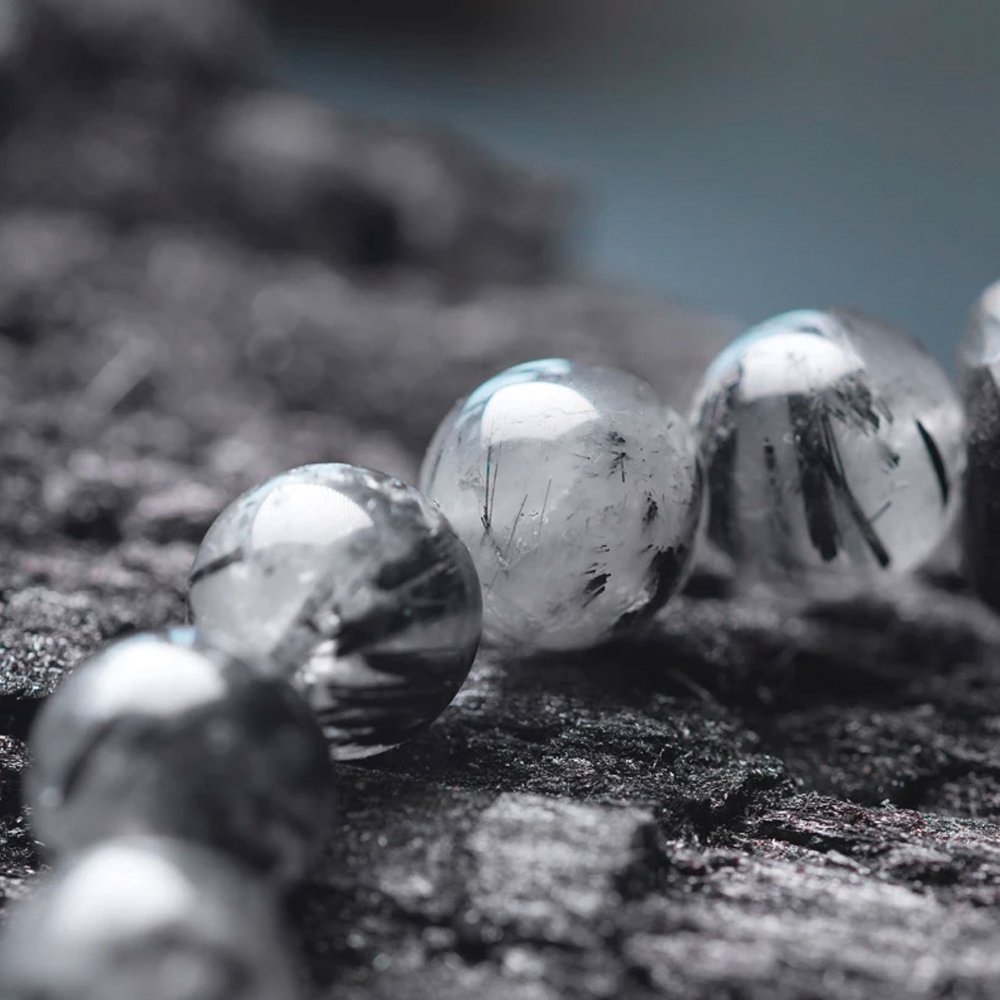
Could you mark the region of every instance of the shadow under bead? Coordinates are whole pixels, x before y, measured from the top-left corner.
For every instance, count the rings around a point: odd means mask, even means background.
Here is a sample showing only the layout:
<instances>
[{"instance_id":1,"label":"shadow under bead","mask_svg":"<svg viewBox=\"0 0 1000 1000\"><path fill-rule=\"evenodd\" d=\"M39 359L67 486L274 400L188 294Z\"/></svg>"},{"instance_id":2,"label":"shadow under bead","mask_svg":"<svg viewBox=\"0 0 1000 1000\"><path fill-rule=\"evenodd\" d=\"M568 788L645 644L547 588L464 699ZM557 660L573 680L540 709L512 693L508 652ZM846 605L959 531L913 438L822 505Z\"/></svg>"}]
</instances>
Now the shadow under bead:
<instances>
[{"instance_id":1,"label":"shadow under bead","mask_svg":"<svg viewBox=\"0 0 1000 1000\"><path fill-rule=\"evenodd\" d=\"M934 552L954 523L964 460L962 449L963 417L960 401L942 369L914 340L869 318L843 312L800 311L782 315L753 328L723 351L710 366L697 392L693 420L707 474L710 511L708 533L714 544L731 556L743 577L822 589L854 584L884 572L904 572L916 568Z\"/></svg>"},{"instance_id":2,"label":"shadow under bead","mask_svg":"<svg viewBox=\"0 0 1000 1000\"><path fill-rule=\"evenodd\" d=\"M41 887L24 902L15 905L0 946L0 995L6 1000L263 1000L301 1000L293 965L276 919L270 894L221 855L192 845L164 839L139 837L113 840L84 852L43 880Z\"/></svg>"},{"instance_id":3,"label":"shadow under bead","mask_svg":"<svg viewBox=\"0 0 1000 1000\"><path fill-rule=\"evenodd\" d=\"M61 855L123 833L164 835L211 845L277 882L293 881L303 874L324 842L333 813L333 777L323 738L307 705L288 683L266 675L191 628L137 635L112 645L78 668L45 703L30 737L33 762L25 783L34 834L50 852Z\"/></svg>"},{"instance_id":4,"label":"shadow under bead","mask_svg":"<svg viewBox=\"0 0 1000 1000\"><path fill-rule=\"evenodd\" d=\"M417 490L381 473L338 464L308 466L279 475L244 495L222 512L207 534L192 569L189 602L194 621L226 636L297 685L316 713L335 759L362 759L398 746L427 727L452 700L467 677L478 647L482 616L479 583L470 556L446 520Z\"/></svg>"}]
</instances>

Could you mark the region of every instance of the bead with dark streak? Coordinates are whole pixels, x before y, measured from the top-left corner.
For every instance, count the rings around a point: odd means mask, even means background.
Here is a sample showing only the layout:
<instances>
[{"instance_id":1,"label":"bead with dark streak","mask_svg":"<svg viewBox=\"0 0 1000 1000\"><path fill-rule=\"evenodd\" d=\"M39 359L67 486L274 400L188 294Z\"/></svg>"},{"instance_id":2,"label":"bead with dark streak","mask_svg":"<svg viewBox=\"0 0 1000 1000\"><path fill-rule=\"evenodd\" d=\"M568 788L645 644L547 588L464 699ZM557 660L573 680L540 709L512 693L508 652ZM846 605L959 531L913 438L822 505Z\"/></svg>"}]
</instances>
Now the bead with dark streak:
<instances>
[{"instance_id":1,"label":"bead with dark streak","mask_svg":"<svg viewBox=\"0 0 1000 1000\"><path fill-rule=\"evenodd\" d=\"M224 634L303 690L318 716L335 759L359 759L396 747L428 726L452 700L468 674L478 646L482 618L479 584L470 556L441 513L416 490L391 477L343 464L301 467L274 478L235 501L219 517L203 541L192 572L189 602L194 620Z\"/></svg>"},{"instance_id":2,"label":"bead with dark streak","mask_svg":"<svg viewBox=\"0 0 1000 1000\"><path fill-rule=\"evenodd\" d=\"M709 537L733 558L742 576L816 589L853 585L882 573L913 570L931 555L953 525L964 461L962 449L963 420L960 402L944 371L914 340L869 318L842 311L802 311L782 315L753 328L723 351L709 368L697 392L693 419L708 477L710 506Z\"/></svg>"},{"instance_id":3,"label":"bead with dark streak","mask_svg":"<svg viewBox=\"0 0 1000 1000\"><path fill-rule=\"evenodd\" d=\"M175 841L144 837L114 840L91 849L66 863L23 903L15 905L0 950L0 995L6 1000L253 1000L299 1000L297 979L268 894L225 857L196 846Z\"/></svg>"},{"instance_id":4,"label":"bead with dark streak","mask_svg":"<svg viewBox=\"0 0 1000 1000\"><path fill-rule=\"evenodd\" d=\"M324 841L332 816L332 773L323 738L308 706L287 682L266 675L191 628L135 636L112 645L78 668L57 690L43 708L30 737L33 763L25 784L35 835L52 854L65 854L118 834L162 834L214 846L279 883L300 878Z\"/></svg>"},{"instance_id":5,"label":"bead with dark streak","mask_svg":"<svg viewBox=\"0 0 1000 1000\"><path fill-rule=\"evenodd\" d=\"M436 432L422 464L421 487L442 506L473 555L483 585L486 635L490 641L516 653L581 649L597 646L651 618L685 582L699 534L703 491L694 442L686 421L663 404L651 386L626 372L559 359L546 359L518 365L491 378L455 406Z\"/></svg>"},{"instance_id":6,"label":"bead with dark streak","mask_svg":"<svg viewBox=\"0 0 1000 1000\"><path fill-rule=\"evenodd\" d=\"M965 571L971 585L982 598L993 607L1000 609L1000 560L996 557L1000 540L1000 281L984 292L973 311L972 320L961 354L968 426L967 439L967 470L964 487L963 540Z\"/></svg>"}]
</instances>

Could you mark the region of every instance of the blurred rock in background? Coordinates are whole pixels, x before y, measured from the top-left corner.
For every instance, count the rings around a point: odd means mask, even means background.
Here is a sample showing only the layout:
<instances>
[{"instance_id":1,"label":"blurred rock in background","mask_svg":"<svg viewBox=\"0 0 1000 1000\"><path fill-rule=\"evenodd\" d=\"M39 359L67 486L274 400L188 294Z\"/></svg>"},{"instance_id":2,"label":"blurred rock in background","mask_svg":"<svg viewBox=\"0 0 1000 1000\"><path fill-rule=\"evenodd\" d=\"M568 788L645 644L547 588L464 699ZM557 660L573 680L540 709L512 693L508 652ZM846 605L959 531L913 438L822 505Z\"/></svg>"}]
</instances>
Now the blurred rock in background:
<instances>
[{"instance_id":1,"label":"blurred rock in background","mask_svg":"<svg viewBox=\"0 0 1000 1000\"><path fill-rule=\"evenodd\" d=\"M515 0L461 4L429 1L360 3L273 3L279 71L298 87L357 112L416 121L441 121L514 158L541 165L572 180L589 206L574 228L571 250L587 267L669 297L755 321L792 308L847 304L887 319L918 336L950 367L970 302L996 275L1000 246L1000 212L992 166L1000 157L1000 82L992 40L1000 33L1000 6L973 0L874 0L844 0L834 5L786 0Z\"/></svg>"}]
</instances>

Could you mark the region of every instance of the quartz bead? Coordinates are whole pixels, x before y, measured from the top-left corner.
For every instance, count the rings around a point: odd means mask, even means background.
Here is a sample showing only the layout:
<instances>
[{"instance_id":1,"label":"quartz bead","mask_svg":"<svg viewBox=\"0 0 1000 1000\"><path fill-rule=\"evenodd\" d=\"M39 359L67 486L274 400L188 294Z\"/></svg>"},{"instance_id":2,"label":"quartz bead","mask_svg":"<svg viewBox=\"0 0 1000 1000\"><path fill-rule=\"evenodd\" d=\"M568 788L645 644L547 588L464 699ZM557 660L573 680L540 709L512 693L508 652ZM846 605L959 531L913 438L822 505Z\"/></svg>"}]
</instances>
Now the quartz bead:
<instances>
[{"instance_id":1,"label":"quartz bead","mask_svg":"<svg viewBox=\"0 0 1000 1000\"><path fill-rule=\"evenodd\" d=\"M684 421L661 403L650 386L627 373L551 358L520 365L491 378L455 406L433 437L422 467L421 488L440 505L472 552L484 591L484 629L492 642L527 653L587 648L610 639L655 612L682 583L690 566L701 514L701 481L693 439Z\"/></svg>"},{"instance_id":2,"label":"quartz bead","mask_svg":"<svg viewBox=\"0 0 1000 1000\"><path fill-rule=\"evenodd\" d=\"M945 373L923 348L907 336L868 318L841 311L799 311L776 317L747 332L715 358L696 393L694 422L707 472L710 501L709 535L731 557L744 577L818 588L856 584L885 572L904 572L920 565L940 543L954 521L963 466L961 405Z\"/></svg>"},{"instance_id":3,"label":"quartz bead","mask_svg":"<svg viewBox=\"0 0 1000 1000\"><path fill-rule=\"evenodd\" d=\"M229 636L302 689L319 718L334 758L346 760L366 757L396 747L428 726L449 704L465 680L479 644L482 611L479 585L470 556L443 516L418 491L391 477L345 465L312 465L279 475L239 498L220 515L207 534L193 566L189 602L195 621Z\"/></svg>"},{"instance_id":4,"label":"quartz bead","mask_svg":"<svg viewBox=\"0 0 1000 1000\"><path fill-rule=\"evenodd\" d=\"M964 488L963 541L965 572L974 590L994 608L1000 608L1000 564L996 556L1000 533L1000 281L985 291L974 308L968 334L962 346L961 359L967 416L967 469Z\"/></svg>"},{"instance_id":5,"label":"quartz bead","mask_svg":"<svg viewBox=\"0 0 1000 1000\"><path fill-rule=\"evenodd\" d=\"M279 932L269 896L224 857L194 845L142 837L113 840L79 854L45 881L36 893L15 907L0 947L0 995L6 1000L270 1000L296 1000L300 996L290 959Z\"/></svg>"},{"instance_id":6,"label":"quartz bead","mask_svg":"<svg viewBox=\"0 0 1000 1000\"><path fill-rule=\"evenodd\" d=\"M300 877L325 839L332 813L332 773L323 738L307 705L287 682L266 676L191 628L133 636L110 646L77 669L45 703L30 737L33 764L26 779L26 795L36 836L52 853L63 854L120 834L160 834L212 845L280 882Z\"/></svg>"}]
</instances>

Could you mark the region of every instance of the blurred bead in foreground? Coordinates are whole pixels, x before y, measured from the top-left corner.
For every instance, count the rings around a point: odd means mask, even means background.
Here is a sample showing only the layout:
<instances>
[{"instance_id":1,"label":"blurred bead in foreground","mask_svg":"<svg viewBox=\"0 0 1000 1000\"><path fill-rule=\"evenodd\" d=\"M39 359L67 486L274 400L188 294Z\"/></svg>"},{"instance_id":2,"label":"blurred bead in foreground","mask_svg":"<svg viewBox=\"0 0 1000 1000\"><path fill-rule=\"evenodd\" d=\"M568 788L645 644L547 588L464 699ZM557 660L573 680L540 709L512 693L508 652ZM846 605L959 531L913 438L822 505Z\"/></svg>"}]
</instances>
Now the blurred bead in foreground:
<instances>
[{"instance_id":1,"label":"blurred bead in foreground","mask_svg":"<svg viewBox=\"0 0 1000 1000\"><path fill-rule=\"evenodd\" d=\"M299 998L295 976L266 893L222 856L188 844L152 838L113 840L79 855L46 879L32 897L14 907L0 947L0 995L6 1000L287 1000Z\"/></svg>"},{"instance_id":2,"label":"blurred bead in foreground","mask_svg":"<svg viewBox=\"0 0 1000 1000\"><path fill-rule=\"evenodd\" d=\"M625 372L554 359L526 363L498 374L458 403L441 425L429 447L421 473L421 488L438 502L472 552L483 586L485 631L490 640L525 652L587 648L608 640L660 608L686 577L697 535L701 508L701 481L692 438L683 420L662 404L650 386Z\"/></svg>"},{"instance_id":3,"label":"blurred bead in foreground","mask_svg":"<svg viewBox=\"0 0 1000 1000\"><path fill-rule=\"evenodd\" d=\"M332 776L324 740L308 707L287 682L267 677L189 628L139 635L113 644L76 669L45 704L31 734L32 765L25 784L33 828L41 843L58 855L120 834L161 834L212 845L258 871L284 882L301 876L324 841L332 815Z\"/></svg>"},{"instance_id":4,"label":"blurred bead in foreground","mask_svg":"<svg viewBox=\"0 0 1000 1000\"><path fill-rule=\"evenodd\" d=\"M883 573L909 571L923 562L942 540L955 518L964 459L962 452L963 418L958 397L941 367L912 339L869 318L838 311L798 311L779 316L753 328L722 352L709 368L696 395L694 421L707 471L710 501L709 535L732 558L745 576L812 586L851 583Z\"/></svg>"},{"instance_id":5,"label":"blurred bead in foreground","mask_svg":"<svg viewBox=\"0 0 1000 1000\"><path fill-rule=\"evenodd\" d=\"M469 555L445 519L418 491L389 476L345 465L313 465L283 473L250 491L225 509L208 531L192 570L189 603L194 620L227 636L299 686L317 713L334 757L345 760L366 757L396 747L428 726L452 700L469 673L480 639L482 610L478 581Z\"/></svg>"},{"instance_id":6,"label":"blurred bead in foreground","mask_svg":"<svg viewBox=\"0 0 1000 1000\"><path fill-rule=\"evenodd\" d=\"M974 308L969 331L960 351L967 417L967 465L963 517L963 541L965 572L974 590L994 608L1000 608L1000 560L996 557L1000 540L1000 281L985 291Z\"/></svg>"}]
</instances>

